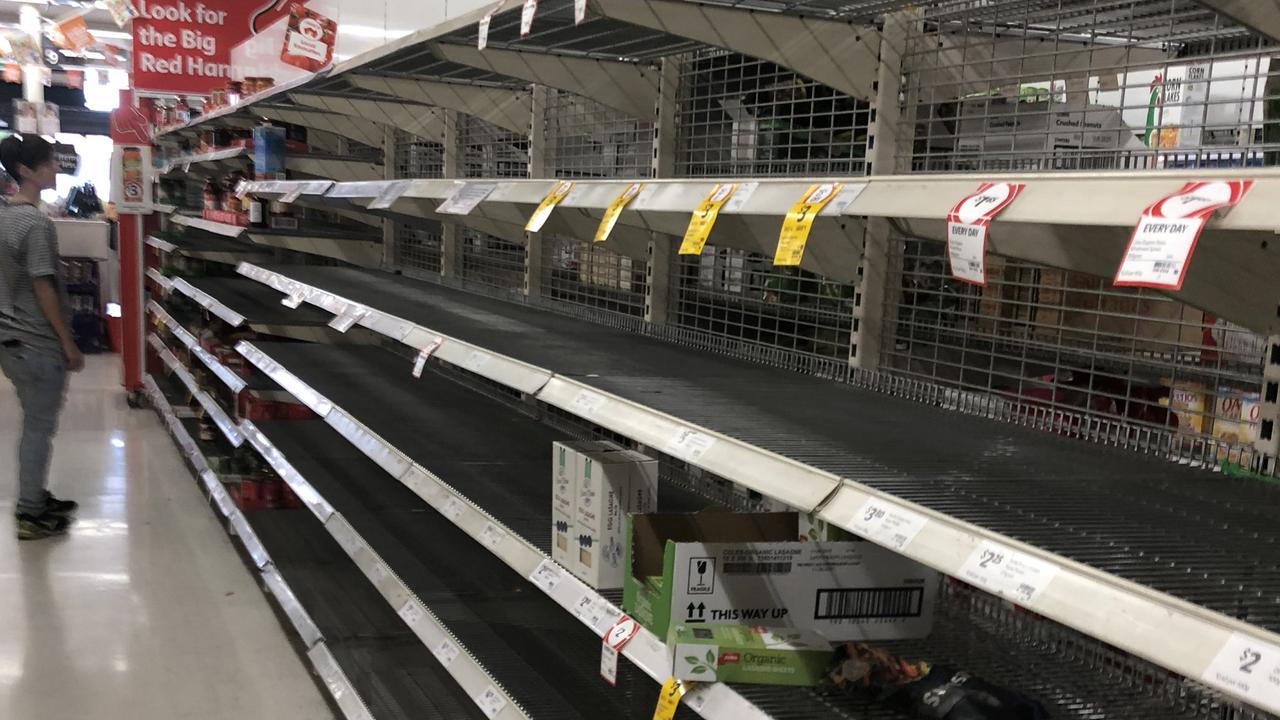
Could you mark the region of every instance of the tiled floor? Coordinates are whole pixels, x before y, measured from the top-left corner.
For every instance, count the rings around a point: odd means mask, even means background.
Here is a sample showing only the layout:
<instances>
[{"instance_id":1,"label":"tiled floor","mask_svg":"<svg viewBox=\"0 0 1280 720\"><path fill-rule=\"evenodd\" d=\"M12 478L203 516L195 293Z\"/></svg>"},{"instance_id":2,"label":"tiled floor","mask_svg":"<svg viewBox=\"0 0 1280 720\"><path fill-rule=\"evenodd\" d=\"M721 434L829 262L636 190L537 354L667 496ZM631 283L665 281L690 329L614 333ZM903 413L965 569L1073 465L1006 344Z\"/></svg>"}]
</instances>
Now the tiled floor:
<instances>
[{"instance_id":1,"label":"tiled floor","mask_svg":"<svg viewBox=\"0 0 1280 720\"><path fill-rule=\"evenodd\" d=\"M81 502L80 520L67 538L17 544L12 523L16 447L19 411L12 387L0 376L0 594L0 717L16 720L168 720L329 719L333 716L258 587L200 494L194 480L153 412L128 410L118 379L118 363L111 355L91 359L87 371L74 377L55 448L51 490Z\"/></svg>"}]
</instances>

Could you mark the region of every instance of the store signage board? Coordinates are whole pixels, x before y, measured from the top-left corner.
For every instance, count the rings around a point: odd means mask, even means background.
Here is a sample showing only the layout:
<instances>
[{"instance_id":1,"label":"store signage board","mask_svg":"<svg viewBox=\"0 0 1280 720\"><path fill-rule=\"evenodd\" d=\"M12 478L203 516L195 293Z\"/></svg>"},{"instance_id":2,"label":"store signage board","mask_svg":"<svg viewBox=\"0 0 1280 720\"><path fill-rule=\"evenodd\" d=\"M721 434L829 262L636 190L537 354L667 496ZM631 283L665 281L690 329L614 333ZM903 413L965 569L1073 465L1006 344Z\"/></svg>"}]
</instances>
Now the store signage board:
<instances>
[{"instance_id":1,"label":"store signage board","mask_svg":"<svg viewBox=\"0 0 1280 720\"><path fill-rule=\"evenodd\" d=\"M738 184L717 184L695 210L686 231L679 251L680 255L701 255L720 212L738 189Z\"/></svg>"},{"instance_id":2,"label":"store signage board","mask_svg":"<svg viewBox=\"0 0 1280 720\"><path fill-rule=\"evenodd\" d=\"M985 261L988 227L991 221L1014 201L1025 188L1025 183L982 183L976 192L966 197L954 206L947 216L947 240L948 254L952 277L963 282L982 286L986 285Z\"/></svg>"},{"instance_id":3,"label":"store signage board","mask_svg":"<svg viewBox=\"0 0 1280 720\"><path fill-rule=\"evenodd\" d=\"M803 197L789 211L783 223L774 259L774 266L799 266L803 258L814 220L843 190L843 183L825 183L810 186Z\"/></svg>"},{"instance_id":4,"label":"store signage board","mask_svg":"<svg viewBox=\"0 0 1280 720\"><path fill-rule=\"evenodd\" d=\"M458 190L436 209L439 214L463 216L470 215L481 202L488 198L490 194L496 190L497 185L493 183L463 183Z\"/></svg>"},{"instance_id":5,"label":"store signage board","mask_svg":"<svg viewBox=\"0 0 1280 720\"><path fill-rule=\"evenodd\" d=\"M598 243L607 241L617 223L621 213L641 192L645 188L645 183L634 183L621 193L610 205L605 211L594 238L594 242Z\"/></svg>"},{"instance_id":6,"label":"store signage board","mask_svg":"<svg viewBox=\"0 0 1280 720\"><path fill-rule=\"evenodd\" d=\"M262 0L135 0L133 6L136 16L132 19L133 53L131 78L136 91L207 95L215 88L225 86L232 78L232 50L289 13L292 3L267 3Z\"/></svg>"},{"instance_id":7,"label":"store signage board","mask_svg":"<svg viewBox=\"0 0 1280 720\"><path fill-rule=\"evenodd\" d=\"M558 205L566 199L576 184L570 181L561 181L556 183L524 227L527 232L534 233L540 232Z\"/></svg>"},{"instance_id":8,"label":"store signage board","mask_svg":"<svg viewBox=\"0 0 1280 720\"><path fill-rule=\"evenodd\" d=\"M336 44L337 23L331 19L299 4L295 3L291 5L290 15L280 59L283 63L314 73L319 71L331 64Z\"/></svg>"},{"instance_id":9,"label":"store signage board","mask_svg":"<svg viewBox=\"0 0 1280 720\"><path fill-rule=\"evenodd\" d=\"M1189 182L1177 192L1158 201L1144 211L1132 236L1113 284L1120 287L1140 287L1180 291L1200 234L1214 214L1225 211L1239 203L1252 187L1252 180Z\"/></svg>"}]
</instances>

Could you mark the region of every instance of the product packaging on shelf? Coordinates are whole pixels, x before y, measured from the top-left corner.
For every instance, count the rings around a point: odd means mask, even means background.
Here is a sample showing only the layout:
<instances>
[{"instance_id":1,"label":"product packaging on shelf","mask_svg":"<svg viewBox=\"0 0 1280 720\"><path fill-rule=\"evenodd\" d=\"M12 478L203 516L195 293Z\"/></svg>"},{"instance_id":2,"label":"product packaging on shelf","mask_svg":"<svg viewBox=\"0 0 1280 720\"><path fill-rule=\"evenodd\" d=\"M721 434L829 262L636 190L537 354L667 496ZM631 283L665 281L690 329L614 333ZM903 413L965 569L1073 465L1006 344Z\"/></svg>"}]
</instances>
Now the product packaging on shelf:
<instances>
[{"instance_id":1,"label":"product packaging on shelf","mask_svg":"<svg viewBox=\"0 0 1280 720\"><path fill-rule=\"evenodd\" d=\"M582 580L596 589L617 589L622 587L625 573L623 564L627 515L631 513L648 513L656 510L658 487L658 462L634 451L614 449L579 452L578 485L574 512L575 534L577 544L572 571Z\"/></svg>"},{"instance_id":2,"label":"product packaging on shelf","mask_svg":"<svg viewBox=\"0 0 1280 720\"><path fill-rule=\"evenodd\" d=\"M672 649L674 678L684 681L744 683L803 686L815 686L823 682L832 663L834 654L831 642L815 632L794 628L770 628L758 626L711 624L707 625L678 625L672 628L668 644Z\"/></svg>"},{"instance_id":3,"label":"product packaging on shelf","mask_svg":"<svg viewBox=\"0 0 1280 720\"><path fill-rule=\"evenodd\" d=\"M617 450L622 449L615 444L602 441L583 441L579 442L554 442L552 449L553 506L552 511L552 559L573 572L578 543L574 516L579 485L578 474L580 470L579 456L583 452Z\"/></svg>"},{"instance_id":4,"label":"product packaging on shelf","mask_svg":"<svg viewBox=\"0 0 1280 720\"><path fill-rule=\"evenodd\" d=\"M624 610L659 636L665 636L672 624L743 623L814 630L831 641L925 638L931 631L939 578L937 572L876 545L863 541L811 542L799 541L799 519L797 513L750 513L707 512L695 514L636 514L628 520Z\"/></svg>"},{"instance_id":5,"label":"product packaging on shelf","mask_svg":"<svg viewBox=\"0 0 1280 720\"><path fill-rule=\"evenodd\" d=\"M255 175L255 179L260 181L285 179L285 143L286 133L284 128L263 125L253 128L253 140Z\"/></svg>"}]
</instances>

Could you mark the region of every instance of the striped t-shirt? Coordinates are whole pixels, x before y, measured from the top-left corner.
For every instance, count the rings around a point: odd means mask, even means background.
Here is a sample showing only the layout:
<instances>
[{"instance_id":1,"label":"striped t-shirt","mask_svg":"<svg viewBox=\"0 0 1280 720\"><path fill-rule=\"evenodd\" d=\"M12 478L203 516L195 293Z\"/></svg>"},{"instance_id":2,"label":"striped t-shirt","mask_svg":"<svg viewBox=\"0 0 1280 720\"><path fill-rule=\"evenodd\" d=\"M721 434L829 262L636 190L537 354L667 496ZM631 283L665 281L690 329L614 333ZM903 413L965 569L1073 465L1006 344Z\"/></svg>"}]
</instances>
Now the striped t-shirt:
<instances>
[{"instance_id":1,"label":"striped t-shirt","mask_svg":"<svg viewBox=\"0 0 1280 720\"><path fill-rule=\"evenodd\" d=\"M62 273L55 225L39 208L26 204L12 204L0 208L0 342L18 341L33 350L61 354L61 342L36 302L32 278L47 277L54 279L64 316L69 316L69 302Z\"/></svg>"}]
</instances>

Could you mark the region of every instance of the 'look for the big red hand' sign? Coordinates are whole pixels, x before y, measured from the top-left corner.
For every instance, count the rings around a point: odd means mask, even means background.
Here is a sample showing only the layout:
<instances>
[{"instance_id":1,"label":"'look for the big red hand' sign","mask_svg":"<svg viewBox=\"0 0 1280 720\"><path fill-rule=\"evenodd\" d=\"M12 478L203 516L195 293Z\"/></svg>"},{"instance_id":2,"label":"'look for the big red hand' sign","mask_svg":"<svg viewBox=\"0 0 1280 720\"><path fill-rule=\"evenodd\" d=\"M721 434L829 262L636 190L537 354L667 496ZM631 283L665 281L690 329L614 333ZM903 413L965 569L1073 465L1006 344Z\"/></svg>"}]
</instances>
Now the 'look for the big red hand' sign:
<instances>
[{"instance_id":1,"label":"'look for the big red hand' sign","mask_svg":"<svg viewBox=\"0 0 1280 720\"><path fill-rule=\"evenodd\" d=\"M1132 236L1124 258L1114 280L1114 285L1181 290L1189 263L1199 237L1211 216L1218 210L1236 205L1254 184L1249 180L1228 181L1190 182L1177 192L1162 199L1145 209Z\"/></svg>"},{"instance_id":2,"label":"'look for the big red hand' sign","mask_svg":"<svg viewBox=\"0 0 1280 720\"><path fill-rule=\"evenodd\" d=\"M1018 183L982 183L976 192L955 205L948 215L947 237L948 253L953 277L965 282L986 286L985 261L987 228L991 221L1019 195L1026 185Z\"/></svg>"}]
</instances>

